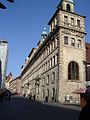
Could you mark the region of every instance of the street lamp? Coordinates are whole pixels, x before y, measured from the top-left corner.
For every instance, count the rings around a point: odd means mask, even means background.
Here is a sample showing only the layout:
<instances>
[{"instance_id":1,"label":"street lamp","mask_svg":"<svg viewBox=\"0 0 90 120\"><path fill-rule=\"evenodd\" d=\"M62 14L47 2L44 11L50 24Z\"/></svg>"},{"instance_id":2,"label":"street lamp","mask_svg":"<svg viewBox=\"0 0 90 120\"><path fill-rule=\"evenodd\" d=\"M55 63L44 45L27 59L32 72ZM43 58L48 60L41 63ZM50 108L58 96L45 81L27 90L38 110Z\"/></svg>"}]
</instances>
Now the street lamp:
<instances>
[{"instance_id":1,"label":"street lamp","mask_svg":"<svg viewBox=\"0 0 90 120\"><path fill-rule=\"evenodd\" d=\"M0 2L0 8L2 9L6 9L7 7L3 4ZM6 0L9 2L14 3L16 1L12 0Z\"/></svg>"}]
</instances>

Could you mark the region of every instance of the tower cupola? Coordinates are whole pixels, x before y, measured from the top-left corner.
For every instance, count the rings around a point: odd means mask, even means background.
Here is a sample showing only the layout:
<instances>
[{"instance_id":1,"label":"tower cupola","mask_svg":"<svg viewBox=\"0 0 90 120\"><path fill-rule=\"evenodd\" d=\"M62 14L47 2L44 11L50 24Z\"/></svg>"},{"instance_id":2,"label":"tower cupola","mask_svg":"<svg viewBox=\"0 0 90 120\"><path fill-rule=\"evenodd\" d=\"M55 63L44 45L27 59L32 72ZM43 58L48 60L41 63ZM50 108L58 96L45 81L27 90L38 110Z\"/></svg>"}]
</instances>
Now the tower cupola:
<instances>
[{"instance_id":1,"label":"tower cupola","mask_svg":"<svg viewBox=\"0 0 90 120\"><path fill-rule=\"evenodd\" d=\"M74 12L74 1L72 0L61 0L60 5L61 9L69 12Z\"/></svg>"},{"instance_id":2,"label":"tower cupola","mask_svg":"<svg viewBox=\"0 0 90 120\"><path fill-rule=\"evenodd\" d=\"M41 42L43 42L47 37L47 32L45 26L44 29L41 35Z\"/></svg>"},{"instance_id":3,"label":"tower cupola","mask_svg":"<svg viewBox=\"0 0 90 120\"><path fill-rule=\"evenodd\" d=\"M68 2L73 3L75 1L71 0L65 0Z\"/></svg>"}]
</instances>

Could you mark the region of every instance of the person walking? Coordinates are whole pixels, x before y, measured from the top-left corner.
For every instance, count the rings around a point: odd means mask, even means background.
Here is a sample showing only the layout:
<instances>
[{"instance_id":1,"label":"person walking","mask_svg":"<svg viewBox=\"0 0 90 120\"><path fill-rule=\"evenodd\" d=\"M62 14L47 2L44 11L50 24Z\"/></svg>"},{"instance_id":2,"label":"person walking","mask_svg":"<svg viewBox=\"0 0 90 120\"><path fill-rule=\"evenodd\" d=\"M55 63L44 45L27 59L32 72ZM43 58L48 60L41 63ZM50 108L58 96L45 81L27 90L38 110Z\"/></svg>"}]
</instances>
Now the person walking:
<instances>
[{"instance_id":1,"label":"person walking","mask_svg":"<svg viewBox=\"0 0 90 120\"><path fill-rule=\"evenodd\" d=\"M85 95L86 105L82 107L81 111L80 112L78 120L90 120L90 88L89 86L86 90Z\"/></svg>"}]
</instances>

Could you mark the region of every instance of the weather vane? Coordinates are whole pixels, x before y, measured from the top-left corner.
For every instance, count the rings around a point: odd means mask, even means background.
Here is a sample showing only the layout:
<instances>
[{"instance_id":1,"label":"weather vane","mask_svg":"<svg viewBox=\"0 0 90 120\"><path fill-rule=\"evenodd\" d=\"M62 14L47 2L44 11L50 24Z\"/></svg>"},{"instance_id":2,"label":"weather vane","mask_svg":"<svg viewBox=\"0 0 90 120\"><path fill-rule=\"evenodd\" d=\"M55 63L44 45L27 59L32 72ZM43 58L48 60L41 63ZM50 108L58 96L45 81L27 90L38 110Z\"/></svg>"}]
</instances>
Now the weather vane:
<instances>
[{"instance_id":1,"label":"weather vane","mask_svg":"<svg viewBox=\"0 0 90 120\"><path fill-rule=\"evenodd\" d=\"M4 4L0 2L0 8L2 9L6 9L7 8ZM12 0L6 0L9 2L14 3L16 1Z\"/></svg>"}]
</instances>

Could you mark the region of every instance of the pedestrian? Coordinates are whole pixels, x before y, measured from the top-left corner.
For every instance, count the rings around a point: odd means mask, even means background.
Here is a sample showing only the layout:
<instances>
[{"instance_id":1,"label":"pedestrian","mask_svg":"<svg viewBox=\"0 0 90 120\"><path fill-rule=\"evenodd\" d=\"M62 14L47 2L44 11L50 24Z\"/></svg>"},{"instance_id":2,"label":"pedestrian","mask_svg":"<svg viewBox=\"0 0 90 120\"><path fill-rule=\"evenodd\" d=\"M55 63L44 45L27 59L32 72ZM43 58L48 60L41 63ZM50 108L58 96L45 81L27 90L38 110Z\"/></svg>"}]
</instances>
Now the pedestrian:
<instances>
[{"instance_id":1,"label":"pedestrian","mask_svg":"<svg viewBox=\"0 0 90 120\"><path fill-rule=\"evenodd\" d=\"M48 102L48 96L45 97L45 102Z\"/></svg>"},{"instance_id":2,"label":"pedestrian","mask_svg":"<svg viewBox=\"0 0 90 120\"><path fill-rule=\"evenodd\" d=\"M79 119L77 120L90 120L90 116L89 118L90 114L90 88L89 86L86 90L85 94L85 98L86 102L85 106L83 106L81 110L79 115Z\"/></svg>"},{"instance_id":3,"label":"pedestrian","mask_svg":"<svg viewBox=\"0 0 90 120\"><path fill-rule=\"evenodd\" d=\"M52 102L54 102L54 97L52 95Z\"/></svg>"},{"instance_id":4,"label":"pedestrian","mask_svg":"<svg viewBox=\"0 0 90 120\"><path fill-rule=\"evenodd\" d=\"M32 94L30 92L29 96L29 100L32 100Z\"/></svg>"},{"instance_id":5,"label":"pedestrian","mask_svg":"<svg viewBox=\"0 0 90 120\"><path fill-rule=\"evenodd\" d=\"M11 95L11 91L8 90L8 98L9 102L11 98L12 93Z\"/></svg>"},{"instance_id":6,"label":"pedestrian","mask_svg":"<svg viewBox=\"0 0 90 120\"><path fill-rule=\"evenodd\" d=\"M35 98L36 98L34 94L33 99L35 102Z\"/></svg>"},{"instance_id":7,"label":"pedestrian","mask_svg":"<svg viewBox=\"0 0 90 120\"><path fill-rule=\"evenodd\" d=\"M0 101L3 102L5 94L4 96L4 92L3 91L1 95L0 93Z\"/></svg>"}]
</instances>

